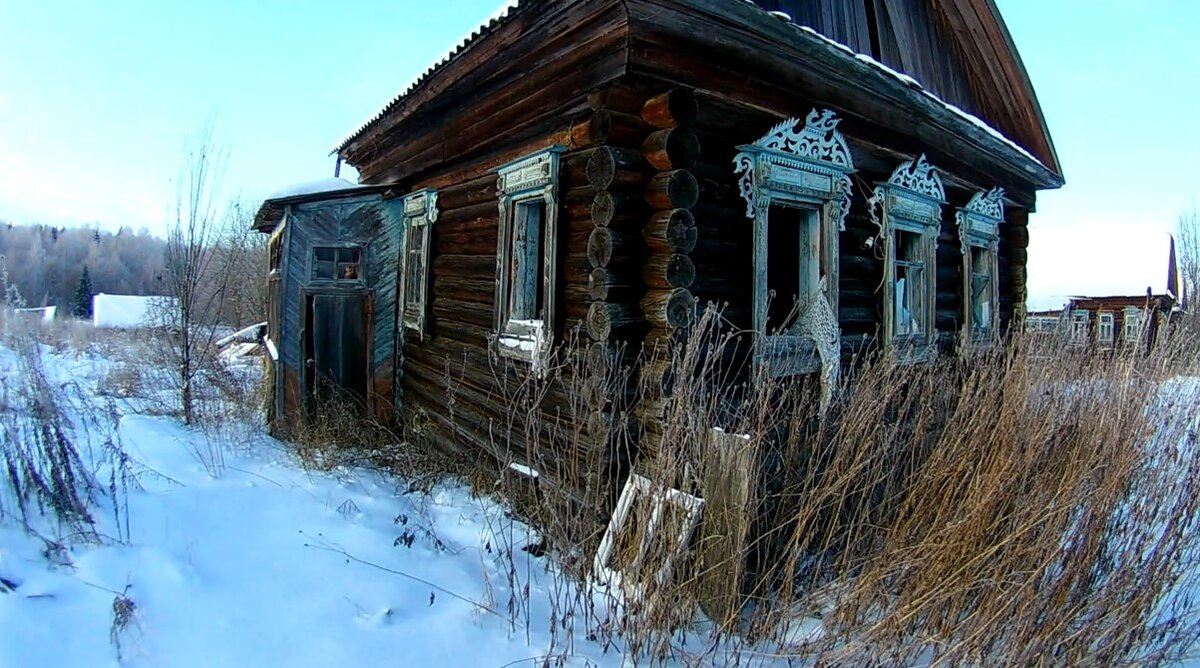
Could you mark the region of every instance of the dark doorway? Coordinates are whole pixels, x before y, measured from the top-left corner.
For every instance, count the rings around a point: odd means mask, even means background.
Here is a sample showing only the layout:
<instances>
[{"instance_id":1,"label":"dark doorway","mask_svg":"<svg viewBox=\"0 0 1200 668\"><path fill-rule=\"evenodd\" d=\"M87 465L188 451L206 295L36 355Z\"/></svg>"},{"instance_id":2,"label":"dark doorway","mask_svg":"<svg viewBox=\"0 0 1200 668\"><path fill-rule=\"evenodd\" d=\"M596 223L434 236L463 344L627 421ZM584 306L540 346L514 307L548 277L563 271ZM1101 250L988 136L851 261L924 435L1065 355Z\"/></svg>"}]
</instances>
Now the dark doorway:
<instances>
[{"instance_id":1,"label":"dark doorway","mask_svg":"<svg viewBox=\"0 0 1200 668\"><path fill-rule=\"evenodd\" d=\"M332 401L352 401L361 404L365 402L367 391L367 303L368 297L365 293L311 294L306 298L305 347L305 389L310 408L317 407Z\"/></svg>"}]
</instances>

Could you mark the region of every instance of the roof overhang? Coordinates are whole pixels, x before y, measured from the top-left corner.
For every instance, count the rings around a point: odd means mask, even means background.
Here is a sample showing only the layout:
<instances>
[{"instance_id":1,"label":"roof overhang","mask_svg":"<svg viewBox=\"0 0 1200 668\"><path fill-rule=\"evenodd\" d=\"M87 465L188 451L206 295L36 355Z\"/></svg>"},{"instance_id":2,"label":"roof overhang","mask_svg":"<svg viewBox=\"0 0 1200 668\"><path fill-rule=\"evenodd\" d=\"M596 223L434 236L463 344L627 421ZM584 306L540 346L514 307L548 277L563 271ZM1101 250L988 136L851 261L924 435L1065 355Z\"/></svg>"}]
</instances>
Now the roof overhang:
<instances>
[{"instance_id":1,"label":"roof overhang","mask_svg":"<svg viewBox=\"0 0 1200 668\"><path fill-rule=\"evenodd\" d=\"M339 201L377 194L387 189L387 185L355 185L348 188L337 190L330 190L264 199L253 220L252 227L255 231L269 233L276 227L289 207L328 201Z\"/></svg>"}]
</instances>

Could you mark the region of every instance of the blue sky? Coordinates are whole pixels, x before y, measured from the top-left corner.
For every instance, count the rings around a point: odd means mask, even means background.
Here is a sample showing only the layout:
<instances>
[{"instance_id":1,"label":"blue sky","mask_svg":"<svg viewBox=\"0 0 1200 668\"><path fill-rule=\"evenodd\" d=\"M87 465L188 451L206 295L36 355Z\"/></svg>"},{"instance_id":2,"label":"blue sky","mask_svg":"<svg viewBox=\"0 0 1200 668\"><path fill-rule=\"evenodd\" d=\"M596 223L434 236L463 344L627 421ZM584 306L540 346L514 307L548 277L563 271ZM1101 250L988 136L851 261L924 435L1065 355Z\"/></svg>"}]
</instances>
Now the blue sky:
<instances>
[{"instance_id":1,"label":"blue sky","mask_svg":"<svg viewBox=\"0 0 1200 668\"><path fill-rule=\"evenodd\" d=\"M210 118L229 153L226 190L257 199L281 185L333 175L330 146L377 110L436 57L495 10L498 0L366 0L357 3L262 0L195 2L113 0L98 2L0 0L0 219L61 225L132 226L161 231L171 205L183 144ZM1036 87L1069 183L1062 191L1041 194L1033 225L1029 269L1032 306L1054 305L1064 294L1133 293L1164 288L1167 235L1180 213L1200 200L1200 133L1194 117L1200 109L1200 39L1200 3L1187 0L997 0Z\"/></svg>"}]
</instances>

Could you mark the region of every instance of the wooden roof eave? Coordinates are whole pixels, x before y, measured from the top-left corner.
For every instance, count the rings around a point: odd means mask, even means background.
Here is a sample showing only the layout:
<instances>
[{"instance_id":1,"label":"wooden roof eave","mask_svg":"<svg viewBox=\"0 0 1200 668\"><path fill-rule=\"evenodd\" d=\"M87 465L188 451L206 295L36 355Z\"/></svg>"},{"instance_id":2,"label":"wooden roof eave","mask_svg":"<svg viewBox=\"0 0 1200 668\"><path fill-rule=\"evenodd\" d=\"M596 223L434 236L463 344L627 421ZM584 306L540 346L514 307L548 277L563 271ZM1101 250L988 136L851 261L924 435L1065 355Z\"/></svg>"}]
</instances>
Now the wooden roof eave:
<instances>
[{"instance_id":1,"label":"wooden roof eave","mask_svg":"<svg viewBox=\"0 0 1200 668\"><path fill-rule=\"evenodd\" d=\"M795 102L795 89L816 104L911 137L920 144L965 165L977 165L1004 176L1000 185L1016 184L1035 189L1049 189L1063 186L1063 177L1027 153L992 134L923 89L860 58L841 45L771 15L750 4L725 0L625 0L630 13L631 72L715 92L775 109Z\"/></svg>"},{"instance_id":2,"label":"wooden roof eave","mask_svg":"<svg viewBox=\"0 0 1200 668\"><path fill-rule=\"evenodd\" d=\"M432 67L410 91L398 97L372 120L343 142L335 152L349 164L356 167L378 160L397 141L397 137L412 128L421 133L428 133L430 123L443 125L457 117L471 114L470 98L495 94L497 76L480 74L485 66L494 63L512 65L512 54L533 44L541 45L561 38L564 29L573 30L600 21L605 14L621 13L622 26L607 31L606 42L625 44L624 0L601 0L593 2L557 2L553 0L523 0L502 19L483 27L448 59ZM620 69L587 83L598 87L624 74L624 54ZM571 76L568 71L559 76Z\"/></svg>"}]
</instances>

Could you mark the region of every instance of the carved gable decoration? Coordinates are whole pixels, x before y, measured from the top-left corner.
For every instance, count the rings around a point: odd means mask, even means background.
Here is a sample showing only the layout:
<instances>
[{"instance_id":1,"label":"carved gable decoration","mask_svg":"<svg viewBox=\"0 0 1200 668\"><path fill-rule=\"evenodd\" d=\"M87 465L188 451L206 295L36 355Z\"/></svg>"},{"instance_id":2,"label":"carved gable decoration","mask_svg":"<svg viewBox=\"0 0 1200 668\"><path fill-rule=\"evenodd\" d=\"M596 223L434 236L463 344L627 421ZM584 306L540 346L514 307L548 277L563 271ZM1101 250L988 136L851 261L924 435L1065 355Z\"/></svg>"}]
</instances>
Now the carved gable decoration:
<instances>
[{"instance_id":1,"label":"carved gable decoration","mask_svg":"<svg viewBox=\"0 0 1200 668\"><path fill-rule=\"evenodd\" d=\"M896 169L887 182L877 186L870 202L873 216L878 205L885 204L888 217L894 217L925 225L939 225L941 217L941 207L945 202L945 192L941 177L936 168L927 162L925 156L921 155L916 161L905 162ZM886 220L877 220L883 233L887 224Z\"/></svg>"},{"instance_id":2,"label":"carved gable decoration","mask_svg":"<svg viewBox=\"0 0 1200 668\"><path fill-rule=\"evenodd\" d=\"M815 109L807 116L804 126L798 129L799 120L794 118L779 123L754 144L739 146L740 153L734 159L735 173L739 175L739 190L747 205L746 216L754 219L758 208L769 205L771 198L793 196L838 202L833 217L837 221L839 230L844 230L844 221L850 205L851 182L848 175L855 171L845 138L836 129L839 122L832 111Z\"/></svg>"},{"instance_id":3,"label":"carved gable decoration","mask_svg":"<svg viewBox=\"0 0 1200 668\"><path fill-rule=\"evenodd\" d=\"M990 242L998 239L999 232L998 228L1004 219L1003 199L1004 193L1003 189L998 187L990 190L977 192L971 199L965 207L958 210L956 217L960 237L964 250L968 245L968 240L973 237L981 238Z\"/></svg>"}]
</instances>

